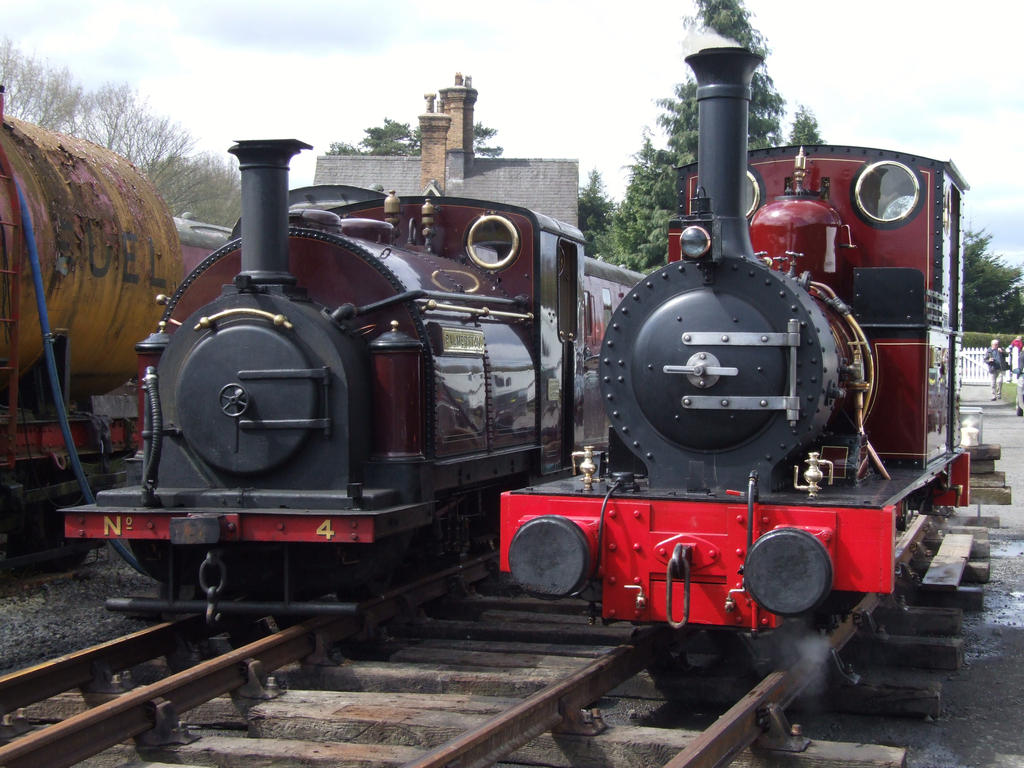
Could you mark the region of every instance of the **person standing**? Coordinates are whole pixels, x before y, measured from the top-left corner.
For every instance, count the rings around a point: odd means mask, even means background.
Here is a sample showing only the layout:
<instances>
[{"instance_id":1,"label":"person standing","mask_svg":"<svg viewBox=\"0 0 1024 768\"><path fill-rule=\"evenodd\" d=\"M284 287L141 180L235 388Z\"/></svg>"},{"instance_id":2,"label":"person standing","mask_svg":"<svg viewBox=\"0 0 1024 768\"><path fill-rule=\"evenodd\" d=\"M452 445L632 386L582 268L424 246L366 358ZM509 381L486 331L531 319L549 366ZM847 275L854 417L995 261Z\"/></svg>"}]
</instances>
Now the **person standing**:
<instances>
[{"instance_id":1,"label":"person standing","mask_svg":"<svg viewBox=\"0 0 1024 768\"><path fill-rule=\"evenodd\" d=\"M989 369L992 385L992 395L991 399L994 401L1000 399L1003 374L1008 367L1006 350L1001 347L998 339L991 339L990 348L985 352L984 359Z\"/></svg>"},{"instance_id":2,"label":"person standing","mask_svg":"<svg viewBox=\"0 0 1024 768\"><path fill-rule=\"evenodd\" d=\"M1018 334L1010 344L1008 352L1008 360L1015 375L1020 375L1024 366L1024 361L1022 361L1022 353L1024 353L1024 342L1022 342L1022 337Z\"/></svg>"}]
</instances>

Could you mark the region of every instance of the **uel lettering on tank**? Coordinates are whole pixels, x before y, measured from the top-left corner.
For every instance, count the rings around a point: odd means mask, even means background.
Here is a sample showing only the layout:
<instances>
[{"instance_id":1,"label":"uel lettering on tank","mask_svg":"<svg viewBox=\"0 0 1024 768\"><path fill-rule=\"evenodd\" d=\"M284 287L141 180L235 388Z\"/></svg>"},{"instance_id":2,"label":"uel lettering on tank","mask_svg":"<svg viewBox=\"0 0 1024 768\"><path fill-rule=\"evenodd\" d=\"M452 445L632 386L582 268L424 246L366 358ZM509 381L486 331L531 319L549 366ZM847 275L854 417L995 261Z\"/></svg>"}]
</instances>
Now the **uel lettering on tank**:
<instances>
[{"instance_id":1,"label":"uel lettering on tank","mask_svg":"<svg viewBox=\"0 0 1024 768\"><path fill-rule=\"evenodd\" d=\"M97 247L92 227L86 228L86 244L91 272L94 277L102 278L107 275L114 259L113 248L109 244ZM137 269L137 250L139 238L135 233L124 231L120 237L123 268L122 279L125 284L137 284L140 279ZM149 285L156 288L167 288L167 280L156 275L156 251L152 238L147 238L149 257ZM102 257L102 263L99 263L97 258L98 252Z\"/></svg>"}]
</instances>

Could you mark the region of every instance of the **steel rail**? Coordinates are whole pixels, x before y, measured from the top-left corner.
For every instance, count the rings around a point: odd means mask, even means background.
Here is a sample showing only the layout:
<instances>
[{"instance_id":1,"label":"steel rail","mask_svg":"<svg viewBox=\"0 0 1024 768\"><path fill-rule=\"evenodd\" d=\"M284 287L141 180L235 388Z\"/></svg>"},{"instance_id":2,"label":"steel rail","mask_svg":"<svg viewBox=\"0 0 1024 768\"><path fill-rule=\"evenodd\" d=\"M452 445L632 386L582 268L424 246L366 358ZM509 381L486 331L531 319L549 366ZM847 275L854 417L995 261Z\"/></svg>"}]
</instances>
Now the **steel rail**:
<instances>
[{"instance_id":1,"label":"steel rail","mask_svg":"<svg viewBox=\"0 0 1024 768\"><path fill-rule=\"evenodd\" d=\"M161 623L122 637L18 671L0 677L0 716L73 688L87 686L96 681L97 675L104 672L117 673L148 660L174 652L178 647L179 638L184 640L208 636L211 632L199 617L191 617L177 621Z\"/></svg>"},{"instance_id":2,"label":"steel rail","mask_svg":"<svg viewBox=\"0 0 1024 768\"><path fill-rule=\"evenodd\" d=\"M638 630L630 643L618 646L561 681L550 685L477 727L430 751L418 759L406 763L402 768L466 768L490 765L541 734L562 725L571 730L574 723L578 723L581 710L618 685L648 666L655 652L666 643L671 633L667 627L657 626Z\"/></svg>"},{"instance_id":3,"label":"steel rail","mask_svg":"<svg viewBox=\"0 0 1024 768\"><path fill-rule=\"evenodd\" d=\"M345 637L350 637L446 593L451 580L475 581L485 577L495 556L487 555L442 571L364 603L359 616L318 617L288 628L149 685L128 692L115 699L49 727L29 734L0 748L0 764L6 768L63 768L74 764L118 743L151 730L164 718L176 722L177 715L246 684L255 661L265 673L306 657Z\"/></svg>"},{"instance_id":4,"label":"steel rail","mask_svg":"<svg viewBox=\"0 0 1024 768\"><path fill-rule=\"evenodd\" d=\"M789 669L771 673L667 764L663 768L720 768L729 764L738 753L755 742L765 731L764 725L766 708L774 705L784 709L814 680L820 669L820 660L805 659ZM837 653L852 639L860 624L860 618L876 609L880 599L878 594L867 594L837 627L827 637L830 648ZM894 564L905 563L910 559L927 526L928 518L919 515L901 536L895 547Z\"/></svg>"}]
</instances>

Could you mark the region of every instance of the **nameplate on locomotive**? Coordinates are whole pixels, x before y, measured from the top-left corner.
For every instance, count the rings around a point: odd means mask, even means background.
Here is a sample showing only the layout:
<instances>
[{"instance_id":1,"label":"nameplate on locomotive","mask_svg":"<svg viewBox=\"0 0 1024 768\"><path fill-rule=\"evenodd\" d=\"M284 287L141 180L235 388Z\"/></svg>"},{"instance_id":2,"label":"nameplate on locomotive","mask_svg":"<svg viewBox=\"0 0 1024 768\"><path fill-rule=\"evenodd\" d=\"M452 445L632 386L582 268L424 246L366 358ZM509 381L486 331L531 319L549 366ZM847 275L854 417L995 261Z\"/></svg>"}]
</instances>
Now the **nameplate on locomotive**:
<instances>
[{"instance_id":1,"label":"nameplate on locomotive","mask_svg":"<svg viewBox=\"0 0 1024 768\"><path fill-rule=\"evenodd\" d=\"M442 331L442 347L444 353L485 354L485 337L483 331L444 327Z\"/></svg>"}]
</instances>

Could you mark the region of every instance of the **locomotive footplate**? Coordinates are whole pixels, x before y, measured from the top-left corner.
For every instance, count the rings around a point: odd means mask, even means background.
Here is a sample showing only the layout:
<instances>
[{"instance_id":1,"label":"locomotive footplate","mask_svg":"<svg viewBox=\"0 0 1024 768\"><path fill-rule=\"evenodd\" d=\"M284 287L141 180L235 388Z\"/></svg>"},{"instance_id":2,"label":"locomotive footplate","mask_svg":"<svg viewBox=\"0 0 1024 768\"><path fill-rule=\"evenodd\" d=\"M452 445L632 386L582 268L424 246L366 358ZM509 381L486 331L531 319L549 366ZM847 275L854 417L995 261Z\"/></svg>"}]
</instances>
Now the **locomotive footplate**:
<instances>
[{"instance_id":1,"label":"locomotive footplate","mask_svg":"<svg viewBox=\"0 0 1024 768\"><path fill-rule=\"evenodd\" d=\"M221 542L293 542L367 544L427 525L433 518L433 503L428 502L391 506L380 509L360 509L316 508L289 509L262 507L224 509L211 506L184 508L155 508L136 506L80 506L65 511L65 536L69 539L123 539L168 541L174 545L213 544Z\"/></svg>"},{"instance_id":2,"label":"locomotive footplate","mask_svg":"<svg viewBox=\"0 0 1024 768\"><path fill-rule=\"evenodd\" d=\"M503 494L501 508L501 568L528 590L554 598L577 594L600 603L603 618L678 623L679 618L697 624L761 630L776 627L781 616L795 616L818 608L831 592L888 594L893 589L895 531L908 512L907 501L916 491L923 502L945 503L944 496L965 494L967 481L960 475L970 462L946 458L923 469L893 467L890 480L875 476L860 485L824 486L818 496L792 491L774 491L769 501L747 499L748 489L698 493L648 487L646 481L610 485L605 479L586 491L579 479L561 480Z\"/></svg>"},{"instance_id":3,"label":"locomotive footplate","mask_svg":"<svg viewBox=\"0 0 1024 768\"><path fill-rule=\"evenodd\" d=\"M876 475L858 483L828 486L819 496L810 499L805 492L789 490L776 490L772 492L772 504L830 509L834 507L880 509L898 504L915 491L931 485L936 494L932 503L958 506L966 504L969 474L969 455L963 451L951 461L948 455L941 456L923 468L917 467L889 466L890 480ZM646 500L681 501L705 503L724 502L731 504L736 503L736 494L745 491L743 487L718 493L708 490L691 491L651 488L642 479L638 493L622 490L616 491L612 498L625 499L639 495ZM559 496L602 499L609 488L606 480L595 481L593 491L584 491L580 478L569 478L513 491L510 495Z\"/></svg>"}]
</instances>

